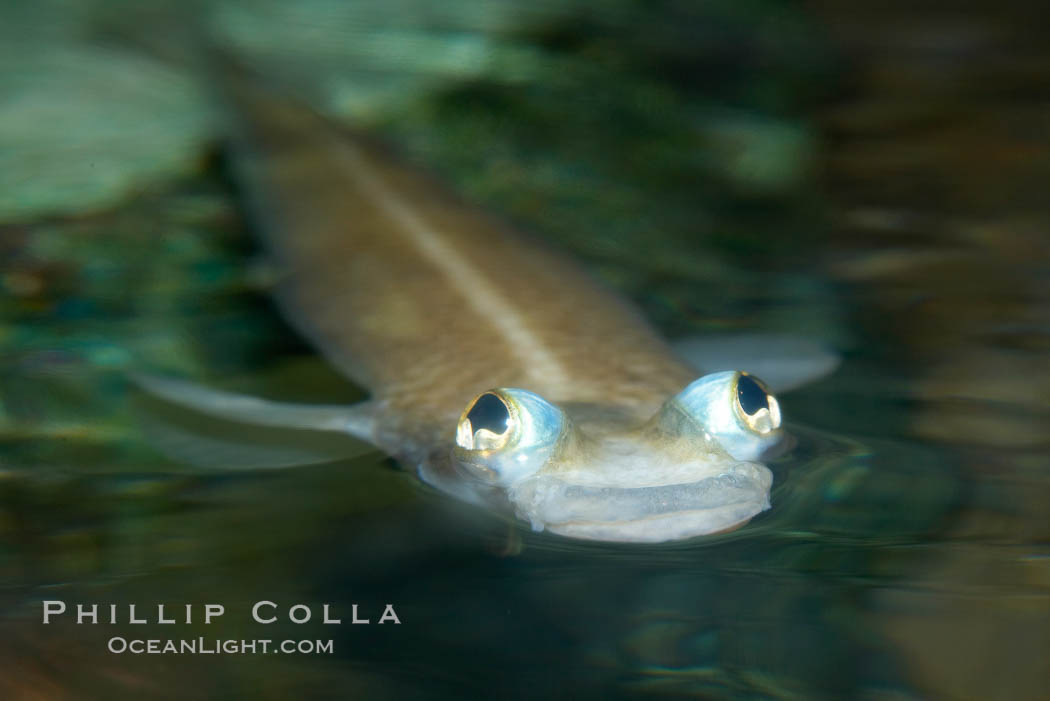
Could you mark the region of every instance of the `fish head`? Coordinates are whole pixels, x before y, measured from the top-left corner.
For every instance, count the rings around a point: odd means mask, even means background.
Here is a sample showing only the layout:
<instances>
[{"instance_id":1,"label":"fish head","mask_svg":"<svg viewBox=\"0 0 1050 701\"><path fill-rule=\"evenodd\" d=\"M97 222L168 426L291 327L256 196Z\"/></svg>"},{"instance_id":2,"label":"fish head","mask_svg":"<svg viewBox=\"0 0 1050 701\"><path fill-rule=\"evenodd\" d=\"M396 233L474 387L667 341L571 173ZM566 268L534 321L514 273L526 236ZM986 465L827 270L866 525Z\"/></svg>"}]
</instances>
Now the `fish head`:
<instances>
[{"instance_id":1,"label":"fish head","mask_svg":"<svg viewBox=\"0 0 1050 701\"><path fill-rule=\"evenodd\" d=\"M784 442L779 403L760 380L744 372L728 371L703 376L663 403L655 415L640 421L624 421L622 416L605 419L600 411L580 412L571 405L560 407L525 389L501 388L484 392L474 399L460 417L451 460L469 478L502 489L520 517L535 528L582 539L622 542L662 542L732 530L768 508L773 473L758 461L776 451Z\"/></svg>"}]
</instances>

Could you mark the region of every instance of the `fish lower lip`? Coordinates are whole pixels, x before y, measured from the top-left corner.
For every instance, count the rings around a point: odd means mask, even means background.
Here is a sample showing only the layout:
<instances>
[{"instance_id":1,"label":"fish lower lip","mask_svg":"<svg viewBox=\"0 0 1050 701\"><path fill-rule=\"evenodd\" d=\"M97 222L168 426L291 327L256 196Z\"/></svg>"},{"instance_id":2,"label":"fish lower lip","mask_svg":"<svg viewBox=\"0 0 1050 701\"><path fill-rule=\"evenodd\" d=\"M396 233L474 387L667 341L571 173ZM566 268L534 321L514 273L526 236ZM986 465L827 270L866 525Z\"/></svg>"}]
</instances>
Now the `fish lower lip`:
<instances>
[{"instance_id":1,"label":"fish lower lip","mask_svg":"<svg viewBox=\"0 0 1050 701\"><path fill-rule=\"evenodd\" d=\"M754 504L745 502L699 511L675 512L655 515L632 521L602 522L589 522L585 521L549 524L549 531L568 537L585 540L628 543L660 543L729 532L747 524L753 517L768 507L768 502Z\"/></svg>"},{"instance_id":2,"label":"fish lower lip","mask_svg":"<svg viewBox=\"0 0 1050 701\"><path fill-rule=\"evenodd\" d=\"M721 509L734 505L753 505L755 514L767 507L772 475L765 466L755 463L738 463L724 471L694 482L633 488L576 485L549 477L540 477L515 486L509 495L524 516L536 525L559 524L574 522L614 523L641 520L656 516Z\"/></svg>"}]
</instances>

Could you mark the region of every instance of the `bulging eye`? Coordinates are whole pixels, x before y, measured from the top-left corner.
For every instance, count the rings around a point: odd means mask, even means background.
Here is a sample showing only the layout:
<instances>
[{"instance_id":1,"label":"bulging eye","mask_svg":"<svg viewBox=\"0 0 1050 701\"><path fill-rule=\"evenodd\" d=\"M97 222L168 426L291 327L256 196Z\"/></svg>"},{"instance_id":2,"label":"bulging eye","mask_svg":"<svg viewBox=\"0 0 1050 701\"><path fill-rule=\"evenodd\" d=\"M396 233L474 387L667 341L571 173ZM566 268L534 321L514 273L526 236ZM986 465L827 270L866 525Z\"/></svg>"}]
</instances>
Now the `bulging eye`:
<instances>
[{"instance_id":1,"label":"bulging eye","mask_svg":"<svg viewBox=\"0 0 1050 701\"><path fill-rule=\"evenodd\" d=\"M747 373L728 371L709 374L693 382L672 400L717 441L733 457L740 460L756 460L780 441L781 414L778 402L761 381Z\"/></svg>"},{"instance_id":2,"label":"bulging eye","mask_svg":"<svg viewBox=\"0 0 1050 701\"><path fill-rule=\"evenodd\" d=\"M751 429L762 434L768 433L773 430L779 428L781 419L778 402L758 380L746 373L739 373L736 379L737 395L736 406L739 410L744 420Z\"/></svg>"},{"instance_id":3,"label":"bulging eye","mask_svg":"<svg viewBox=\"0 0 1050 701\"><path fill-rule=\"evenodd\" d=\"M486 392L475 399L460 421L457 431L457 444L466 449L475 450L487 450L496 449L505 445L512 432L512 419L510 410L504 400L492 392Z\"/></svg>"},{"instance_id":4,"label":"bulging eye","mask_svg":"<svg viewBox=\"0 0 1050 701\"><path fill-rule=\"evenodd\" d=\"M496 389L481 394L471 402L461 416L456 430L457 457L460 463L476 476L486 481L506 485L511 484L535 472L543 466L565 429L566 420L562 411L534 393L519 389Z\"/></svg>"}]
</instances>

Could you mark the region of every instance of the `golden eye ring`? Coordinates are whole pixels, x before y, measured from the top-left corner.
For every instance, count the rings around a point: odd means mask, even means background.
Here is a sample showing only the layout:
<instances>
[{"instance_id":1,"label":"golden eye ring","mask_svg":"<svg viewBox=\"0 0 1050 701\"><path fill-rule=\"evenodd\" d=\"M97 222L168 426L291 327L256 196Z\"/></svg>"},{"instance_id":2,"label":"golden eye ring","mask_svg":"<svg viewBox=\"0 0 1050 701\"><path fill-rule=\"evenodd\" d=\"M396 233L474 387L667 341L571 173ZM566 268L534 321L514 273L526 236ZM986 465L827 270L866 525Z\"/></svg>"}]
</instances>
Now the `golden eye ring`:
<instances>
[{"instance_id":1,"label":"golden eye ring","mask_svg":"<svg viewBox=\"0 0 1050 701\"><path fill-rule=\"evenodd\" d=\"M737 377L735 391L735 408L739 416L750 429L758 433L765 434L780 427L781 421L781 416L778 402L761 381L745 372L741 372Z\"/></svg>"},{"instance_id":2,"label":"golden eye ring","mask_svg":"<svg viewBox=\"0 0 1050 701\"><path fill-rule=\"evenodd\" d=\"M490 391L477 396L463 413L457 426L456 443L462 448L469 450L492 450L504 447L512 436L515 423L512 412L506 401L497 394Z\"/></svg>"}]
</instances>

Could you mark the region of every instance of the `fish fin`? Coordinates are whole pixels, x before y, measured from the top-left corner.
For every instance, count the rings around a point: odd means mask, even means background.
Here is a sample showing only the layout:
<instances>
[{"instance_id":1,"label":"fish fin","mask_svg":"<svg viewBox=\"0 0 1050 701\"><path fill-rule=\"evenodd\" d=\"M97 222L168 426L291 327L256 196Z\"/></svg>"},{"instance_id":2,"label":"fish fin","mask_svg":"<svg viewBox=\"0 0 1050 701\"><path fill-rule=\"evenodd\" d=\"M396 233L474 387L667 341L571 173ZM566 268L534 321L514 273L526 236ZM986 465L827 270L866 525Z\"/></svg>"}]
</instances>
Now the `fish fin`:
<instances>
[{"instance_id":1,"label":"fish fin","mask_svg":"<svg viewBox=\"0 0 1050 701\"><path fill-rule=\"evenodd\" d=\"M375 450L372 446L346 436L296 430L243 425L212 418L180 408L160 412L154 406L138 414L139 424L150 445L172 461L197 468L225 470L254 470L287 468L345 460Z\"/></svg>"},{"instance_id":2,"label":"fish fin","mask_svg":"<svg viewBox=\"0 0 1050 701\"><path fill-rule=\"evenodd\" d=\"M731 370L745 371L761 379L774 392L783 393L815 381L834 372L842 360L839 355L819 342L804 337L787 334L763 333L737 333L733 334L717 334L679 340L672 345L680 357L704 373Z\"/></svg>"},{"instance_id":3,"label":"fish fin","mask_svg":"<svg viewBox=\"0 0 1050 701\"><path fill-rule=\"evenodd\" d=\"M187 381L154 375L138 374L133 379L144 392L146 401L138 414L143 431L152 444L169 458L192 466L225 469L268 469L320 463L349 458L375 450L371 443L373 422L371 404L367 402L350 406L307 405L287 404L203 387Z\"/></svg>"},{"instance_id":4,"label":"fish fin","mask_svg":"<svg viewBox=\"0 0 1050 701\"><path fill-rule=\"evenodd\" d=\"M149 394L173 404L221 419L244 424L269 427L344 433L368 442L372 441L374 420L371 402L364 402L347 406L284 403L210 388L188 381L158 375L141 373L133 376L134 383Z\"/></svg>"}]
</instances>

